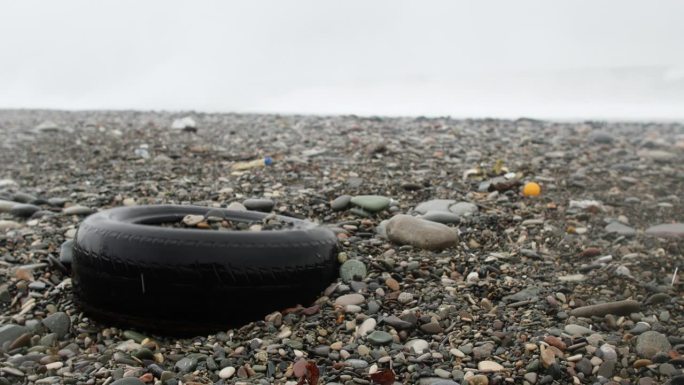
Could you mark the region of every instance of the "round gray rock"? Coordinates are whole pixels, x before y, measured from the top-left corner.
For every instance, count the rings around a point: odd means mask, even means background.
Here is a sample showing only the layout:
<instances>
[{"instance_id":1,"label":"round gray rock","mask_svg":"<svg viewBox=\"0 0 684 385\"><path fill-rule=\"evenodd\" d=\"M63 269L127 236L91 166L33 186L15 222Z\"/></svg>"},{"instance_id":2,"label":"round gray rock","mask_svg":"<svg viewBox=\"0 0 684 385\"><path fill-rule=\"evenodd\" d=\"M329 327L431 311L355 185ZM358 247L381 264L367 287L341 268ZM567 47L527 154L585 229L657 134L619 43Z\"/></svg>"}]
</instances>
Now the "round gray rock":
<instances>
[{"instance_id":1,"label":"round gray rock","mask_svg":"<svg viewBox=\"0 0 684 385\"><path fill-rule=\"evenodd\" d=\"M340 268L340 276L344 282L349 282L355 279L355 277L361 279L365 278L367 274L367 270L366 265L362 262L358 260L348 260L344 262Z\"/></svg>"},{"instance_id":2,"label":"round gray rock","mask_svg":"<svg viewBox=\"0 0 684 385\"><path fill-rule=\"evenodd\" d=\"M654 331L646 331L637 337L636 347L636 351L638 355L644 358L651 359L656 354L662 352L666 353L670 351L672 347L668 339L664 334Z\"/></svg>"},{"instance_id":3,"label":"round gray rock","mask_svg":"<svg viewBox=\"0 0 684 385\"><path fill-rule=\"evenodd\" d=\"M57 312L47 317L42 321L44 326L48 328L52 332L56 333L59 339L64 338L69 331L71 325L71 321L69 317L66 313L62 312Z\"/></svg>"}]
</instances>

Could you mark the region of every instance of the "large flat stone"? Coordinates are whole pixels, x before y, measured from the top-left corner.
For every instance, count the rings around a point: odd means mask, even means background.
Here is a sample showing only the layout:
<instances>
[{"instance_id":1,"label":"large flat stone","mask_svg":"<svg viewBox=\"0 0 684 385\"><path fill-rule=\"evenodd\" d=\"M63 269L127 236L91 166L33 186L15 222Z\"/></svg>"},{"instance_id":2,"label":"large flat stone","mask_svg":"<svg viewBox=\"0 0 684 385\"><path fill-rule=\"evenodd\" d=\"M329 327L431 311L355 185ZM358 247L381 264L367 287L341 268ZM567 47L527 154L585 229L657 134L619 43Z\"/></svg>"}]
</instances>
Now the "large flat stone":
<instances>
[{"instance_id":1,"label":"large flat stone","mask_svg":"<svg viewBox=\"0 0 684 385\"><path fill-rule=\"evenodd\" d=\"M406 244L423 249L440 250L455 245L458 241L459 237L457 232L453 229L443 224L433 222L403 214L399 214L391 218L388 222L386 228L388 238L392 241L399 244Z\"/></svg>"}]
</instances>

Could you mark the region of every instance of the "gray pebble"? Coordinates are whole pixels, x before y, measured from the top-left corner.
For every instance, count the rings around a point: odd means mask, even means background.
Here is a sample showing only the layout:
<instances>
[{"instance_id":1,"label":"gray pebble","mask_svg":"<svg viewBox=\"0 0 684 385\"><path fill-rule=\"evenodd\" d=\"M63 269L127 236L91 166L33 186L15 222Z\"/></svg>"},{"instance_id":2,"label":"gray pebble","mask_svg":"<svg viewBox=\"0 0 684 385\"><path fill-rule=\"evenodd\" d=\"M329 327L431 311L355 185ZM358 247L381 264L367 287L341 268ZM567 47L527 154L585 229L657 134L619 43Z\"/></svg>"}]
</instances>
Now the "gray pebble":
<instances>
[{"instance_id":1,"label":"gray pebble","mask_svg":"<svg viewBox=\"0 0 684 385\"><path fill-rule=\"evenodd\" d=\"M273 208L275 204L274 200L268 199L260 199L255 198L251 199L248 199L243 202L243 205L249 210L266 212L270 212Z\"/></svg>"},{"instance_id":2,"label":"gray pebble","mask_svg":"<svg viewBox=\"0 0 684 385\"><path fill-rule=\"evenodd\" d=\"M56 312L43 319L43 324L51 331L57 334L58 338L61 339L68 333L71 326L71 321L69 317L66 313L62 312Z\"/></svg>"},{"instance_id":3,"label":"gray pebble","mask_svg":"<svg viewBox=\"0 0 684 385\"><path fill-rule=\"evenodd\" d=\"M347 209L349 207L352 196L350 195L341 195L333 200L331 203L331 209L335 211L339 211Z\"/></svg>"},{"instance_id":4,"label":"gray pebble","mask_svg":"<svg viewBox=\"0 0 684 385\"><path fill-rule=\"evenodd\" d=\"M13 206L10 210L10 214L11 214L17 217L26 218L30 217L36 212L40 210L40 207L35 205L29 204L18 204Z\"/></svg>"}]
</instances>

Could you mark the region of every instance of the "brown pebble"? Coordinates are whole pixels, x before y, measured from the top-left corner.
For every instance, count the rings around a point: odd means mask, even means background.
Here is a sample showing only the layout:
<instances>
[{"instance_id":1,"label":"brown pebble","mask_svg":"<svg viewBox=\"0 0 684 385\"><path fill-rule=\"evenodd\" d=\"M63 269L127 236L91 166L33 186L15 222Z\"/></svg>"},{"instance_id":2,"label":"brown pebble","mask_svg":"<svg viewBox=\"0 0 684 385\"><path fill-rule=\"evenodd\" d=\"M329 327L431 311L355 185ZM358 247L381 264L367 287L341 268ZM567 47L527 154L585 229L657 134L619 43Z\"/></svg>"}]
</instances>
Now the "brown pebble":
<instances>
[{"instance_id":1,"label":"brown pebble","mask_svg":"<svg viewBox=\"0 0 684 385\"><path fill-rule=\"evenodd\" d=\"M647 366L652 364L652 361L648 359L638 359L633 363L633 367L636 369Z\"/></svg>"},{"instance_id":2,"label":"brown pebble","mask_svg":"<svg viewBox=\"0 0 684 385\"><path fill-rule=\"evenodd\" d=\"M627 315L641 311L640 310L640 303L633 300L625 300L621 301L610 302L593 305L579 307L571 311L570 315L577 317L581 317L604 316L608 314L621 315Z\"/></svg>"},{"instance_id":3,"label":"brown pebble","mask_svg":"<svg viewBox=\"0 0 684 385\"><path fill-rule=\"evenodd\" d=\"M146 373L139 377L139 380L145 383L155 382L154 381L154 376L150 373Z\"/></svg>"},{"instance_id":4,"label":"brown pebble","mask_svg":"<svg viewBox=\"0 0 684 385\"><path fill-rule=\"evenodd\" d=\"M555 357L553 350L543 345L541 345L540 357L543 365L546 369L552 365L556 362Z\"/></svg>"},{"instance_id":5,"label":"brown pebble","mask_svg":"<svg viewBox=\"0 0 684 385\"><path fill-rule=\"evenodd\" d=\"M553 336L549 335L544 338L544 342L559 349L561 351L565 351L567 347L567 346L560 338Z\"/></svg>"},{"instance_id":6,"label":"brown pebble","mask_svg":"<svg viewBox=\"0 0 684 385\"><path fill-rule=\"evenodd\" d=\"M18 337L9 345L8 350L11 350L27 346L31 343L30 342L32 335L31 333L24 333Z\"/></svg>"},{"instance_id":7,"label":"brown pebble","mask_svg":"<svg viewBox=\"0 0 684 385\"><path fill-rule=\"evenodd\" d=\"M587 258L595 257L601 254L601 250L599 248L593 247L589 247L585 249L580 253L580 257L584 257Z\"/></svg>"},{"instance_id":8,"label":"brown pebble","mask_svg":"<svg viewBox=\"0 0 684 385\"><path fill-rule=\"evenodd\" d=\"M399 282L392 278L388 278L385 282L388 287L393 291L397 291L401 289L400 288Z\"/></svg>"}]
</instances>

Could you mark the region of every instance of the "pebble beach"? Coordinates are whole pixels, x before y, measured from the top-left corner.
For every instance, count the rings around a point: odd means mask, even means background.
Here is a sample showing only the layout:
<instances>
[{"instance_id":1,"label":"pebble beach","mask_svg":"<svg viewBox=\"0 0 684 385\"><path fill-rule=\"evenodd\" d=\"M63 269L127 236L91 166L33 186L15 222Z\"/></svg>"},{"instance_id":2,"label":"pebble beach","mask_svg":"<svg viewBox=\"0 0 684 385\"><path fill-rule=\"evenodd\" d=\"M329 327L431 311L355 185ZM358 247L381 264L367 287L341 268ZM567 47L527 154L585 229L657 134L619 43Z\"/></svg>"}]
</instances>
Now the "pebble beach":
<instances>
[{"instance_id":1,"label":"pebble beach","mask_svg":"<svg viewBox=\"0 0 684 385\"><path fill-rule=\"evenodd\" d=\"M683 123L557 122L534 120L224 114L189 112L0 110L0 384L138 385L225 384L418 384L422 385L571 384L684 384L684 127ZM340 276L313 302L270 311L252 323L190 338L177 338L111 325L90 318L74 305L69 272L70 246L82 221L91 213L116 206L174 204L261 211L311 220L334 231L339 243ZM212 317L212 309L177 303L199 318ZM215 305L239 308L248 298L220 298ZM273 231L278 222L244 226L243 231ZM220 231L234 224L217 222L206 225ZM182 226L196 226L204 222L190 218ZM150 322L154 322L155 308L149 308Z\"/></svg>"}]
</instances>

